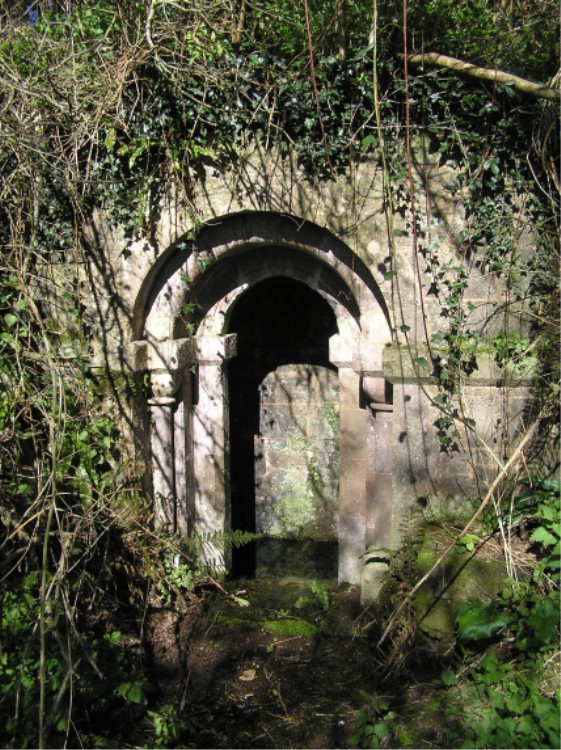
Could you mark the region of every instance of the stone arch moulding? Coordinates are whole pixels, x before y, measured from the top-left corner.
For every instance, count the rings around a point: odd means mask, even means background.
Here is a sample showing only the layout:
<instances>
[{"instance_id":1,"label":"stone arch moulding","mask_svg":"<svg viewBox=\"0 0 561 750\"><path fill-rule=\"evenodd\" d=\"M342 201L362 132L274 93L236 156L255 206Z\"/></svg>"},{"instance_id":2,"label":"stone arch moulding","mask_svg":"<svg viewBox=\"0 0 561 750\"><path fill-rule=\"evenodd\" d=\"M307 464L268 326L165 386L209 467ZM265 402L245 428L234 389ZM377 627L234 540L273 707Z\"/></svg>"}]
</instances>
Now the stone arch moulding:
<instances>
[{"instance_id":1,"label":"stone arch moulding","mask_svg":"<svg viewBox=\"0 0 561 750\"><path fill-rule=\"evenodd\" d=\"M151 445L154 510L158 526L183 535L194 531L210 537L230 529L228 389L226 362L236 355L236 335L228 332L229 317L237 299L249 288L268 278L285 277L303 282L325 299L335 313L338 332L329 339L329 360L338 370L340 410L339 556L338 569L339 581L362 585L364 598L375 597L383 564L364 565L367 547L390 547L392 510L391 479L392 410L382 372L382 350L391 340L387 309L379 289L366 265L340 240L325 229L292 216L263 212L230 215L203 227L194 240L184 237L166 250L147 275L135 303L132 343L128 345L128 360L135 371L150 372ZM211 540L206 546L206 561L217 571L228 569L229 559ZM185 323L185 310L192 314L192 320Z\"/></svg>"}]
</instances>

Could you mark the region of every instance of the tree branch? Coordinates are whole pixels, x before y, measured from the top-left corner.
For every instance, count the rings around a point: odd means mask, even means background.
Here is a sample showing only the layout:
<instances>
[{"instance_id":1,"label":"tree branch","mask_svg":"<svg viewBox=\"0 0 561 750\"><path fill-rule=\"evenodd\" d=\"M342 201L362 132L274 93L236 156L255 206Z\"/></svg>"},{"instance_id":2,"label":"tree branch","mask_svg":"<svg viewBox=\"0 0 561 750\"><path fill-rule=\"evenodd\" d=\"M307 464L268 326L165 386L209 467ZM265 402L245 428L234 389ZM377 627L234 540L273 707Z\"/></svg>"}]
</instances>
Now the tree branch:
<instances>
[{"instance_id":1,"label":"tree branch","mask_svg":"<svg viewBox=\"0 0 561 750\"><path fill-rule=\"evenodd\" d=\"M556 88L533 82L510 73L496 69L479 67L473 64L451 57L433 52L408 55L407 60L411 65L428 65L442 67L477 78L494 82L512 85L515 89L524 93L532 94L538 97L552 100L559 99L561 92ZM399 56L404 60L404 55Z\"/></svg>"}]
</instances>

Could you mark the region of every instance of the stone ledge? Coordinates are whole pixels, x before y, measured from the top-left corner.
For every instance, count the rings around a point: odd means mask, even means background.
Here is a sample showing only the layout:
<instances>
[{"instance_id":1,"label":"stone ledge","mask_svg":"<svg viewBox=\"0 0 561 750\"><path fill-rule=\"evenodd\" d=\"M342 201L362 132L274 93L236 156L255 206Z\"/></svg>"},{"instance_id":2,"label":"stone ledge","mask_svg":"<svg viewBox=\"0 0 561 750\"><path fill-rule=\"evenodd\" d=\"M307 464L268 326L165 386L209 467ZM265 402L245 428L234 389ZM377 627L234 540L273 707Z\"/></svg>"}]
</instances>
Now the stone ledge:
<instances>
[{"instance_id":1,"label":"stone ledge","mask_svg":"<svg viewBox=\"0 0 561 750\"><path fill-rule=\"evenodd\" d=\"M419 345L412 347L393 345L384 348L382 355L383 377L393 384L417 384L438 385L439 379L434 373L431 365L428 347ZM527 387L533 383L536 376L536 364L531 361L525 371L521 372L516 368L508 366L503 368L498 365L491 353L481 352L477 357L477 367L473 372L461 378L465 386Z\"/></svg>"},{"instance_id":2,"label":"stone ledge","mask_svg":"<svg viewBox=\"0 0 561 750\"><path fill-rule=\"evenodd\" d=\"M124 348L125 361L128 367L134 372L166 370L164 371L176 371L182 369L193 360L194 347L192 338L184 338L153 343L144 340L132 342Z\"/></svg>"}]
</instances>

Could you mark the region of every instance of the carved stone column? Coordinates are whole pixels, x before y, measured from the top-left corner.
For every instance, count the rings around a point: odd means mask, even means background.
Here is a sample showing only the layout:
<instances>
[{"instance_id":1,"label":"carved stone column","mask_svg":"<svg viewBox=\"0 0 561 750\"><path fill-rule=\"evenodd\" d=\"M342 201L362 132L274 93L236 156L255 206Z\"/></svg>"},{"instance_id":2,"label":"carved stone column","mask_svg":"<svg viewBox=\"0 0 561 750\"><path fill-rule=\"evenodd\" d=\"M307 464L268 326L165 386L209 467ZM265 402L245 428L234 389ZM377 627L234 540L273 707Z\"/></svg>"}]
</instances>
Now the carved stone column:
<instances>
[{"instance_id":1,"label":"carved stone column","mask_svg":"<svg viewBox=\"0 0 561 750\"><path fill-rule=\"evenodd\" d=\"M393 464L392 453L393 431L393 405L387 401L389 395L386 381L382 374L382 348L373 347L360 359L363 368L362 387L363 392L370 402L367 419L366 442L367 459L366 468L365 542L368 553L365 557L362 578L361 596L363 601L374 601L379 594L384 577L388 571L387 552L381 551L392 547L393 499Z\"/></svg>"},{"instance_id":2,"label":"carved stone column","mask_svg":"<svg viewBox=\"0 0 561 750\"><path fill-rule=\"evenodd\" d=\"M236 336L232 334L224 336L208 336L197 338L198 387L196 404L193 409L193 436L195 508L195 528L204 539L202 553L203 562L216 573L226 572L230 565L230 555L219 541L214 541L211 536L230 531L229 442L229 407L225 363L236 354Z\"/></svg>"},{"instance_id":3,"label":"carved stone column","mask_svg":"<svg viewBox=\"0 0 561 750\"><path fill-rule=\"evenodd\" d=\"M181 493L185 493L185 453L184 414L183 403L178 403L177 395L183 378L183 372L191 360L193 346L190 339L182 339L153 343L144 341L134 342L127 347L126 353L132 370L138 372L149 371L152 396L148 401L150 412L150 444L155 526L170 533L186 534L186 499Z\"/></svg>"},{"instance_id":4,"label":"carved stone column","mask_svg":"<svg viewBox=\"0 0 561 750\"><path fill-rule=\"evenodd\" d=\"M365 559L362 586L362 600L373 601L379 594L383 579L388 570L388 555L385 550L392 547L393 502L393 468L392 464L393 422L393 406L389 404L374 402L370 406L370 412L368 420L367 445L368 459L366 492L367 496L366 511L366 548L371 551Z\"/></svg>"},{"instance_id":5,"label":"carved stone column","mask_svg":"<svg viewBox=\"0 0 561 750\"><path fill-rule=\"evenodd\" d=\"M153 504L155 528L163 530L169 533L175 533L177 529L175 482L173 440L173 409L175 405L175 399L170 397L160 397L149 400L151 423L151 454L153 497Z\"/></svg>"}]
</instances>

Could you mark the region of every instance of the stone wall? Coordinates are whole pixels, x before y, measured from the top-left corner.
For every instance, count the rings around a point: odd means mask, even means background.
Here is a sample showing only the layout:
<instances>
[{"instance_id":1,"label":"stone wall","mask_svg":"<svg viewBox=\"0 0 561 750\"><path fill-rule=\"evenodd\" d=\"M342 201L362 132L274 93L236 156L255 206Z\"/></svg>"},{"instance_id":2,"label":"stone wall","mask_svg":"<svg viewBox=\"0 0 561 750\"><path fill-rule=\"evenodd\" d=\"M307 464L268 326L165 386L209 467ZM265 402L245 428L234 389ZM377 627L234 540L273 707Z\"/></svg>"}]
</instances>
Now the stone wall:
<instances>
[{"instance_id":1,"label":"stone wall","mask_svg":"<svg viewBox=\"0 0 561 750\"><path fill-rule=\"evenodd\" d=\"M426 350L433 334L448 326L441 294L434 294L435 270L456 262L463 222L462 194L450 169L439 166L436 158L421 156L416 160L419 204L423 206L423 247L437 248L438 260L429 265L413 243L407 201L397 202L393 223L395 245L390 248L380 169L376 161L366 158L330 180L310 179L291 160L253 148L230 171L208 165L188 191L178 185L150 212L147 235L131 241L97 215L88 230L93 256L88 272L92 293L86 301L87 315L94 333L92 366L150 374L151 390L150 468L159 523L173 531L222 532L231 522L229 391L228 368L242 342L229 323L245 293L270 278L287 278L304 284L328 303L336 322L336 333L325 340L331 394L321 408L340 412L337 457L329 460L338 470L337 510L329 511L330 522L337 525L340 579L363 584L370 597L375 595L384 567L383 555L365 555L366 549L398 547L417 518L428 513L467 512L497 472L497 464L509 455L525 423L532 372L503 373L484 346L475 369L463 382L462 416L476 423L478 437L459 423L457 451L443 452L436 427L438 385ZM525 330L520 306L511 305L498 277L463 259L470 274L463 302L470 311L469 326L488 340L508 322L509 330ZM259 526L281 527L282 489L289 468L280 458L289 455L290 429L281 434L280 449L263 421L256 430ZM518 239L520 254L532 252L532 234L524 229ZM215 567L228 568L229 560L213 553ZM284 364L310 367L318 363L304 358ZM305 398L308 420L314 397L311 389ZM295 507L304 512L308 485ZM289 457L290 468L297 473L298 461ZM266 408L281 409L277 399ZM318 438L304 430L305 440Z\"/></svg>"}]
</instances>

